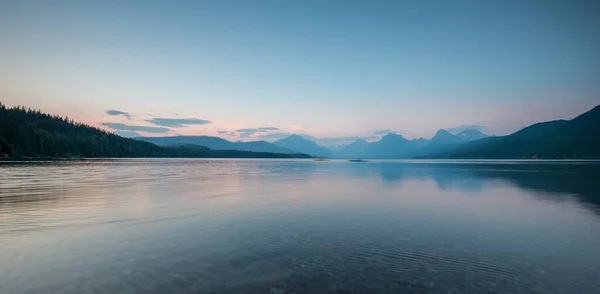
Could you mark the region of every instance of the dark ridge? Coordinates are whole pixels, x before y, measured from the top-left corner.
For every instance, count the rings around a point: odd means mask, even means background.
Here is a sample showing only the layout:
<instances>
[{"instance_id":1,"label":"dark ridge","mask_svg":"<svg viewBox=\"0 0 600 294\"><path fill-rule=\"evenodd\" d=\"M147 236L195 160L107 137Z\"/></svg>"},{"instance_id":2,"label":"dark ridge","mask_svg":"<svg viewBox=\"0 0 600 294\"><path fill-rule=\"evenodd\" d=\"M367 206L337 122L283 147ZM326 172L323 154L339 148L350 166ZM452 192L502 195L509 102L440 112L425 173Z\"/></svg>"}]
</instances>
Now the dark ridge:
<instances>
[{"instance_id":1,"label":"dark ridge","mask_svg":"<svg viewBox=\"0 0 600 294\"><path fill-rule=\"evenodd\" d=\"M256 152L233 150L212 150L205 147L193 145L184 145L169 147L160 147L151 143L122 137L82 123L75 122L67 117L63 118L57 115L52 115L23 107L16 107L8 108L0 102L0 158L10 159L25 158L47 159L68 158L113 158L155 157L220 158L310 158L305 154L287 154L264 152Z\"/></svg>"},{"instance_id":2,"label":"dark ridge","mask_svg":"<svg viewBox=\"0 0 600 294\"><path fill-rule=\"evenodd\" d=\"M560 120L538 123L534 124L507 136L485 138L460 145L453 149L445 152L431 153L420 158L478 159L600 159L600 105L591 110L571 120Z\"/></svg>"}]
</instances>

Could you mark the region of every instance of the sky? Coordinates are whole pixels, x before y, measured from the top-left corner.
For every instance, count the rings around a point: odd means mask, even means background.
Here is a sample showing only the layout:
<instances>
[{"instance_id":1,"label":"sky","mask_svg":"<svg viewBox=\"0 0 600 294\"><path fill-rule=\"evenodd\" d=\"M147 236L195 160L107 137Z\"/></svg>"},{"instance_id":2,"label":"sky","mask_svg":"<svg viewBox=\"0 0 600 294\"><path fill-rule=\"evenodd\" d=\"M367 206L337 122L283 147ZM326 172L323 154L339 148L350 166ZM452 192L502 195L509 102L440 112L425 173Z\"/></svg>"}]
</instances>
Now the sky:
<instances>
[{"instance_id":1,"label":"sky","mask_svg":"<svg viewBox=\"0 0 600 294\"><path fill-rule=\"evenodd\" d=\"M468 126L496 135L508 134L535 122L574 117L600 103L600 1L511 0L499 1L336 1L330 0L308 1L228 1L57 1L0 0L0 101L8 105L22 105L61 115L127 136L211 135L233 140L275 140L292 133L305 134L325 144L334 144L359 138L373 140L390 131L412 138L433 136L438 129L458 129Z\"/></svg>"}]
</instances>

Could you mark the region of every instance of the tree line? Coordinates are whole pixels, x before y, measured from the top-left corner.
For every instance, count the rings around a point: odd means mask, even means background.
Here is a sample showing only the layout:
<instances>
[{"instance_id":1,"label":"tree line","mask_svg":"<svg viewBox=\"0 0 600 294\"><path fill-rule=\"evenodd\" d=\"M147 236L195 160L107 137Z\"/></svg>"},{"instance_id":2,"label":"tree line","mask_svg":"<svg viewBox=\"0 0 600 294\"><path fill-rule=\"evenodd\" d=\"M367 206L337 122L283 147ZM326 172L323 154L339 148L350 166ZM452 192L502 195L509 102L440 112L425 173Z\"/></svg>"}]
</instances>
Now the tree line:
<instances>
[{"instance_id":1,"label":"tree line","mask_svg":"<svg viewBox=\"0 0 600 294\"><path fill-rule=\"evenodd\" d=\"M151 143L125 138L98 128L74 121L68 118L57 115L52 115L21 106L8 107L0 102L0 158L41 158L64 158L135 157L184 157L205 158L212 157L235 158L274 158L309 157L305 155L291 154L262 153L228 150L212 150L199 146L160 147Z\"/></svg>"}]
</instances>

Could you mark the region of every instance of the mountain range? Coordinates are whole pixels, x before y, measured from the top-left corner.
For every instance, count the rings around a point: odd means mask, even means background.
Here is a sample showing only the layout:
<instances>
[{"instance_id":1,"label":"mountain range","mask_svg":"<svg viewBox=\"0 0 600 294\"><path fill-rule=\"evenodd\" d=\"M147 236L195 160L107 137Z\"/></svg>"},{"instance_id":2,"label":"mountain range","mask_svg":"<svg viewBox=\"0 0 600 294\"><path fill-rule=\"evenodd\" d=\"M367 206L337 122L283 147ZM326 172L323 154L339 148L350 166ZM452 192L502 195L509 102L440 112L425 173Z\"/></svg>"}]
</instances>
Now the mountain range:
<instances>
[{"instance_id":1,"label":"mountain range","mask_svg":"<svg viewBox=\"0 0 600 294\"><path fill-rule=\"evenodd\" d=\"M304 138L298 135L294 134L282 139L278 140L273 143L274 145L293 150L297 152L296 150L304 150L300 153L308 154L315 157L333 157L334 153L329 149L325 147L319 145L313 141Z\"/></svg>"},{"instance_id":2,"label":"mountain range","mask_svg":"<svg viewBox=\"0 0 600 294\"><path fill-rule=\"evenodd\" d=\"M490 137L475 129L465 130L454 134L445 130L439 130L432 139L419 138L410 140L398 134L388 133L373 143L360 139L346 145L337 146L332 150L300 135L292 135L271 143L265 141L243 142L232 142L218 137L202 136L142 137L127 139L99 129L65 119L22 107L8 108L0 103L0 157L204 157L271 157L279 158L302 157L359 158L369 159L420 158L537 159L600 159L600 105L571 120L558 120L534 124L509 135Z\"/></svg>"},{"instance_id":3,"label":"mountain range","mask_svg":"<svg viewBox=\"0 0 600 294\"><path fill-rule=\"evenodd\" d=\"M257 152L264 152L290 154L301 153L310 155L314 157L336 158L410 158L416 155L426 154L427 149L431 152L446 150L438 148L453 145L468 141L473 137L482 138L488 136L475 130L464 131L455 135L441 129L431 140L421 139L409 140L398 134L389 133L376 142L368 142L362 139L357 140L351 144L339 146L334 151L302 136L294 134L271 143L265 141L233 142L218 137L204 136L180 136L158 137L138 137L134 139L147 142L164 147L171 147L191 145L203 146L213 150L233 150Z\"/></svg>"},{"instance_id":4,"label":"mountain range","mask_svg":"<svg viewBox=\"0 0 600 294\"><path fill-rule=\"evenodd\" d=\"M600 106L598 106L570 121L562 120L538 123L506 136L489 136L475 129L468 129L454 134L446 130L440 130L430 139L407 139L400 134L390 133L373 142L360 139L348 144L329 148L322 146L311 140L295 134L271 143L263 141L249 142L231 142L221 138L205 136L141 137L136 139L153 143L160 146L194 145L205 146L213 150L237 150L259 152L270 152L290 154L301 153L315 157L381 159L432 158L543 158L551 159L566 158L600 158Z\"/></svg>"},{"instance_id":5,"label":"mountain range","mask_svg":"<svg viewBox=\"0 0 600 294\"><path fill-rule=\"evenodd\" d=\"M535 158L546 159L563 159L567 158L596 159L600 158L600 105L587 112L571 120L558 120L534 124L510 135L499 137L485 138L467 143L455 148L429 154L421 157L428 158L456 158L525 159Z\"/></svg>"},{"instance_id":6,"label":"mountain range","mask_svg":"<svg viewBox=\"0 0 600 294\"><path fill-rule=\"evenodd\" d=\"M213 150L235 150L255 152L264 152L288 154L297 153L284 147L264 141L240 142L232 142L219 137L205 136L170 136L168 137L136 137L135 139L152 143L156 145L165 147L169 146L192 145L203 146Z\"/></svg>"},{"instance_id":7,"label":"mountain range","mask_svg":"<svg viewBox=\"0 0 600 294\"><path fill-rule=\"evenodd\" d=\"M456 134L452 134L445 130L439 130L433 138L429 140L421 138L409 140L398 134L389 133L382 137L379 141L373 142L368 142L364 140L358 140L342 148L336 153L336 157L343 158L391 159L396 158L408 158L447 150L464 143L481 138L486 138L488 136L476 130L466 130Z\"/></svg>"}]
</instances>

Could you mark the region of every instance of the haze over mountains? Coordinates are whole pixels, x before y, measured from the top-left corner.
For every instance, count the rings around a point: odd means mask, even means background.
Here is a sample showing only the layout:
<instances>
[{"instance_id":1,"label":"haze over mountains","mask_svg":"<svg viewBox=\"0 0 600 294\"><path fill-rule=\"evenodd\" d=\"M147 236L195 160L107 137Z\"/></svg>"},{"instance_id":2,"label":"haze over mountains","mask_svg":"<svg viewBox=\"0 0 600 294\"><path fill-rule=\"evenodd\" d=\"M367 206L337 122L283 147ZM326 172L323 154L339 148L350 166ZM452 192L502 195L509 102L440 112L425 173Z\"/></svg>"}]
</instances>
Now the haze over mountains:
<instances>
[{"instance_id":1,"label":"haze over mountains","mask_svg":"<svg viewBox=\"0 0 600 294\"><path fill-rule=\"evenodd\" d=\"M364 140L358 140L340 149L335 156L341 158L379 158L383 159L388 158L410 158L422 154L427 154L438 150L438 148L445 148L470 141L472 137L483 138L488 136L476 130L467 130L455 135L441 129L433 138L429 140L421 138L417 139L409 140L398 134L389 133L376 142L368 142Z\"/></svg>"},{"instance_id":2,"label":"haze over mountains","mask_svg":"<svg viewBox=\"0 0 600 294\"><path fill-rule=\"evenodd\" d=\"M562 120L534 124L508 136L491 137L475 129L467 129L454 134L442 129L432 139L407 139L400 134L390 133L371 143L361 138L349 144L330 148L320 145L309 139L295 134L271 143L263 141L251 142L231 142L221 138L204 136L192 137L187 136L165 137L142 137L136 138L162 146L184 145L189 144L204 146L214 150L238 150L259 152L296 153L304 153L315 157L381 159L426 158L537 158L555 159L564 158L600 158L600 106L598 106L570 121Z\"/></svg>"},{"instance_id":3,"label":"haze over mountains","mask_svg":"<svg viewBox=\"0 0 600 294\"><path fill-rule=\"evenodd\" d=\"M219 137L203 136L170 136L168 137L138 137L133 139L145 141L160 146L195 145L202 146L215 150L235 150L257 152L267 152L289 154L297 153L289 149L264 141L240 142L232 142Z\"/></svg>"},{"instance_id":4,"label":"haze over mountains","mask_svg":"<svg viewBox=\"0 0 600 294\"><path fill-rule=\"evenodd\" d=\"M192 145L204 146L213 150L234 150L260 152L284 153L288 154L299 153L308 154L315 157L338 158L408 158L428 153L425 151L442 151L446 149L435 149L441 146L449 146L470 141L474 138L484 138L488 136L476 130L467 130L455 135L441 129L430 141L422 138L409 140L398 134L390 133L383 136L379 141L371 142L361 139L346 145L336 146L335 151L327 147L319 145L315 142L299 135L294 134L271 143L264 141L240 142L232 142L218 137L202 136L141 137L135 139L144 141L165 147L169 146Z\"/></svg>"},{"instance_id":5,"label":"haze over mountains","mask_svg":"<svg viewBox=\"0 0 600 294\"><path fill-rule=\"evenodd\" d=\"M273 144L279 146L292 150L303 150L307 153L302 152L302 153L317 157L333 157L334 153L329 149L325 147L319 145L313 141L304 138L298 135L294 134L286 138L275 141Z\"/></svg>"}]
</instances>

